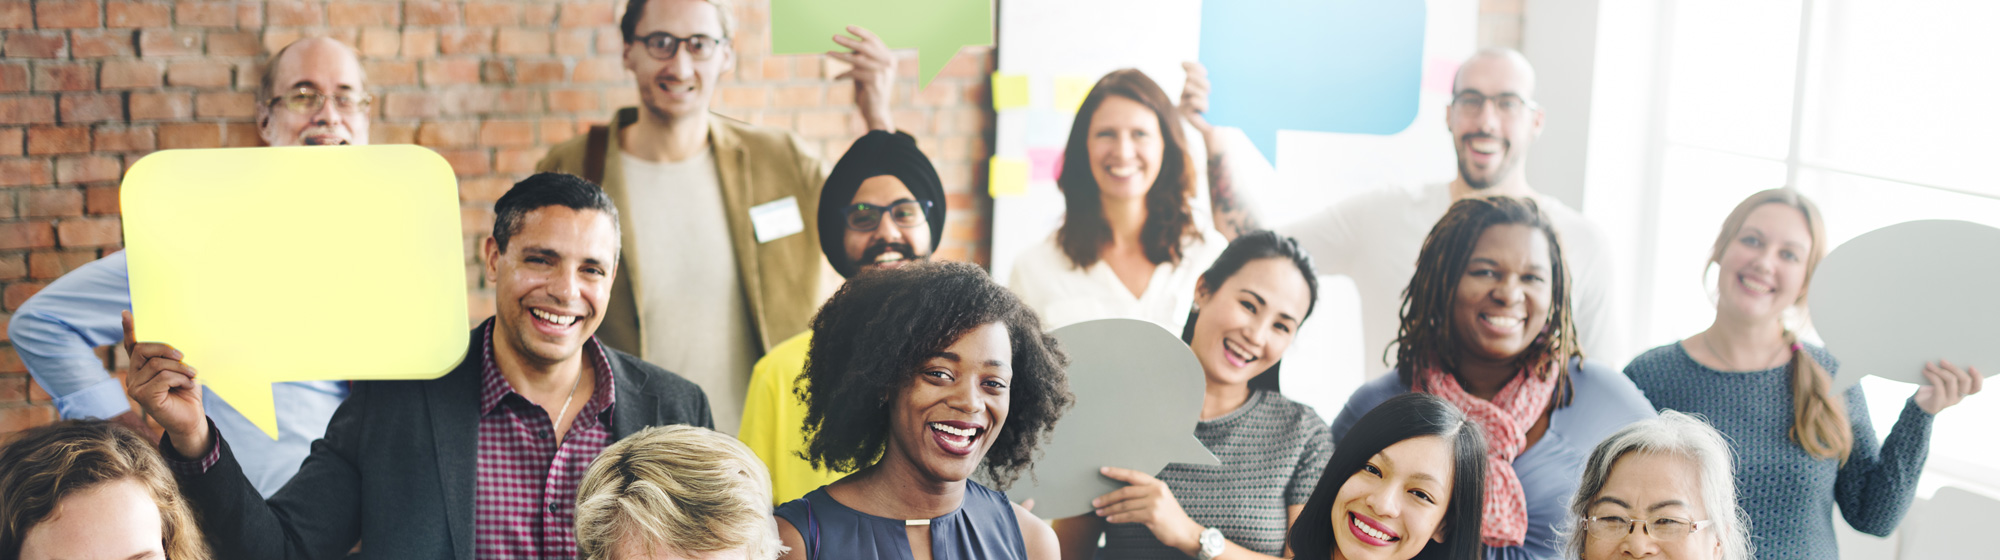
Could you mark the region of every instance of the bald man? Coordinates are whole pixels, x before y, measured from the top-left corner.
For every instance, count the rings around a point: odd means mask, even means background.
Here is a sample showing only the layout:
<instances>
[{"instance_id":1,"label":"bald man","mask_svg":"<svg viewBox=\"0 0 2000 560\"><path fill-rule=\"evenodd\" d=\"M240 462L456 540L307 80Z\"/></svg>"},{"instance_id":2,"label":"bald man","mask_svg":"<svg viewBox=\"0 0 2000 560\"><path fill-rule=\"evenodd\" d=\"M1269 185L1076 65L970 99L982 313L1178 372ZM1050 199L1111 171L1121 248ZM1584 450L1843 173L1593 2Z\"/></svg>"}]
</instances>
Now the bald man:
<instances>
[{"instance_id":1,"label":"bald man","mask_svg":"<svg viewBox=\"0 0 2000 560\"><path fill-rule=\"evenodd\" d=\"M1543 126L1544 110L1534 102L1535 70L1521 54L1509 49L1490 48L1479 51L1463 63L1454 79L1454 97L1445 114L1458 162L1458 176L1448 183L1385 188L1352 196L1304 220L1275 229L1297 239L1314 258L1321 274L1350 276L1360 293L1365 356L1371 378L1386 372L1394 360L1391 348L1399 329L1402 292L1411 279L1424 239L1453 202L1464 198L1501 195L1532 198L1556 225L1564 257L1571 270L1573 315L1587 359L1616 368L1629 358L1617 344L1621 339L1607 293L1614 282L1611 261L1602 244L1602 231L1572 208L1531 188L1525 176L1526 159ZM1190 122L1210 140L1210 190L1216 227L1248 231L1263 228L1235 181L1213 127L1199 116L1207 104L1208 84L1199 65L1192 65L1182 107Z\"/></svg>"},{"instance_id":2,"label":"bald man","mask_svg":"<svg viewBox=\"0 0 2000 560\"><path fill-rule=\"evenodd\" d=\"M126 257L121 250L72 270L26 301L13 315L7 330L17 352L38 384L49 393L62 418L112 418L150 433L145 420L131 409L120 380L111 376L94 349L119 342L122 338L121 311L131 310ZM330 38L305 38L288 45L273 56L262 79L257 122L262 140L270 146L329 145L367 145L371 97L364 90L364 73L353 49ZM261 494L271 496L297 472L313 441L321 437L334 411L348 393L344 382L285 382L274 385L279 435L275 442L212 392L204 390L203 401L211 419L230 442L246 476Z\"/></svg>"}]
</instances>

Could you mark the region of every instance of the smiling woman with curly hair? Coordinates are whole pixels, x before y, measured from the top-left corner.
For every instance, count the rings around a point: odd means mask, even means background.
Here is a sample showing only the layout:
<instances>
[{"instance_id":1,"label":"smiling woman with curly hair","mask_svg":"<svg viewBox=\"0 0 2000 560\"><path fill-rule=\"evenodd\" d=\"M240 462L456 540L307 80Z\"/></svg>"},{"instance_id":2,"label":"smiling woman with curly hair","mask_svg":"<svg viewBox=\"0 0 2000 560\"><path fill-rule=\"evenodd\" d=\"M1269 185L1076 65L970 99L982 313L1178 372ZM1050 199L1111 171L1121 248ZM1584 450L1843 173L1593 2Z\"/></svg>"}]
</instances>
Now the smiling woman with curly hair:
<instances>
[{"instance_id":1,"label":"smiling woman with curly hair","mask_svg":"<svg viewBox=\"0 0 2000 560\"><path fill-rule=\"evenodd\" d=\"M1043 333L1038 317L978 267L962 263L927 263L853 278L826 304L812 322L814 337L798 393L808 403L806 459L816 466L854 474L777 508L780 532L790 551L786 558L911 558L913 550L929 550L935 560L1054 558L1056 537L1048 525L996 492L968 479L981 467L1002 490L1030 468L1037 445L1072 401L1064 369L1066 360L1054 339Z\"/></svg>"}]
</instances>

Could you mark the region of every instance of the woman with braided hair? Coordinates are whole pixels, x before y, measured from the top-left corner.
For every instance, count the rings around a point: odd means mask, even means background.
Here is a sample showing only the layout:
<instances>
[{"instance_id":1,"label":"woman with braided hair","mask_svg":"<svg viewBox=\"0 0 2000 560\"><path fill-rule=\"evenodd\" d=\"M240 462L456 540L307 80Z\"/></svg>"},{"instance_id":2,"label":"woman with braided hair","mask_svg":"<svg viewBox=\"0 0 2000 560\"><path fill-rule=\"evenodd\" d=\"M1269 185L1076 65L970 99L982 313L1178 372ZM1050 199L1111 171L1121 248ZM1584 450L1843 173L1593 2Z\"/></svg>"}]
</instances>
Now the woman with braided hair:
<instances>
[{"instance_id":1,"label":"woman with braided hair","mask_svg":"<svg viewBox=\"0 0 2000 560\"><path fill-rule=\"evenodd\" d=\"M1455 202L1425 239L1412 280L1404 293L1394 372L1359 387L1331 426L1335 440L1341 440L1360 417L1396 395L1417 391L1437 395L1457 406L1486 431L1488 447L1482 538L1489 559L1557 559L1562 528L1568 526L1568 499L1576 489L1584 461L1596 443L1627 423L1655 416L1651 406L1629 380L1616 371L1583 359L1572 317L1569 272L1555 225L1532 200L1497 196Z\"/></svg>"}]
</instances>

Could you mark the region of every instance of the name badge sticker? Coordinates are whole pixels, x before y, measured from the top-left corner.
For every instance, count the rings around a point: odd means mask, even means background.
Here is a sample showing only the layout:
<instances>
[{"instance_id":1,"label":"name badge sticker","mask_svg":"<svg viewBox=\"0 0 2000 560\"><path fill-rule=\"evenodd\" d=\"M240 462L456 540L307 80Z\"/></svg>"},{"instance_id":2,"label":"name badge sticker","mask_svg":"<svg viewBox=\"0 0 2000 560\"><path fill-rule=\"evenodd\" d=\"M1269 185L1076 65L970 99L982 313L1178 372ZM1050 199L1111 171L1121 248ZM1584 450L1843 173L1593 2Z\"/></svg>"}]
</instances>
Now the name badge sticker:
<instances>
[{"instance_id":1,"label":"name badge sticker","mask_svg":"<svg viewBox=\"0 0 2000 560\"><path fill-rule=\"evenodd\" d=\"M765 243L799 233L804 231L804 222L795 196L785 198L752 207L750 213L758 243Z\"/></svg>"}]
</instances>

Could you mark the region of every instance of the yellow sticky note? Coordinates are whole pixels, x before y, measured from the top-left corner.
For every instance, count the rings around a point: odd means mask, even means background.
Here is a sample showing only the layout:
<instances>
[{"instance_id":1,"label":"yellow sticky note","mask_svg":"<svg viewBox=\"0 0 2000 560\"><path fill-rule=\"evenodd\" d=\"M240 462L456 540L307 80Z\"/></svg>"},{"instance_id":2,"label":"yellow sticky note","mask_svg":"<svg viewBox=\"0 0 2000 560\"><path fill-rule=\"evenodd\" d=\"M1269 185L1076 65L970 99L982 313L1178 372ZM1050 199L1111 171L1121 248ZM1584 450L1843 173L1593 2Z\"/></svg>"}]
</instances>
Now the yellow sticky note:
<instances>
[{"instance_id":1,"label":"yellow sticky note","mask_svg":"<svg viewBox=\"0 0 2000 560\"><path fill-rule=\"evenodd\" d=\"M1020 74L1007 74L995 72L991 78L991 94L995 110L1005 110L1029 106L1029 97L1028 76Z\"/></svg>"},{"instance_id":2,"label":"yellow sticky note","mask_svg":"<svg viewBox=\"0 0 2000 560\"><path fill-rule=\"evenodd\" d=\"M449 164L434 152L416 145L392 146L288 147L161 151L141 159L125 175L120 194L137 339L175 345L205 385L273 438L278 437L271 383L328 380L433 379L448 373L461 361L468 343L465 264L456 181Z\"/></svg>"},{"instance_id":3,"label":"yellow sticky note","mask_svg":"<svg viewBox=\"0 0 2000 560\"><path fill-rule=\"evenodd\" d=\"M1069 113L1073 113L1077 111L1093 86L1095 82L1089 78L1080 76L1057 76L1054 80L1054 104L1056 109Z\"/></svg>"},{"instance_id":4,"label":"yellow sticky note","mask_svg":"<svg viewBox=\"0 0 2000 560\"><path fill-rule=\"evenodd\" d=\"M997 156L993 156L989 162L989 195L993 197L1018 196L1026 193L1029 173L1029 163L1026 159Z\"/></svg>"}]
</instances>

